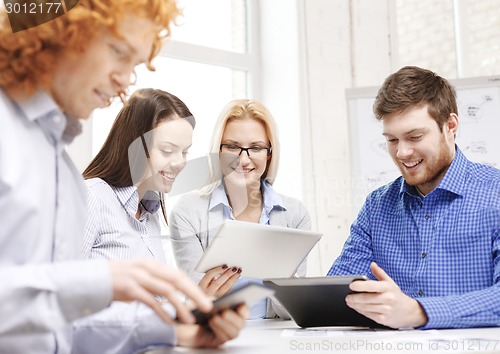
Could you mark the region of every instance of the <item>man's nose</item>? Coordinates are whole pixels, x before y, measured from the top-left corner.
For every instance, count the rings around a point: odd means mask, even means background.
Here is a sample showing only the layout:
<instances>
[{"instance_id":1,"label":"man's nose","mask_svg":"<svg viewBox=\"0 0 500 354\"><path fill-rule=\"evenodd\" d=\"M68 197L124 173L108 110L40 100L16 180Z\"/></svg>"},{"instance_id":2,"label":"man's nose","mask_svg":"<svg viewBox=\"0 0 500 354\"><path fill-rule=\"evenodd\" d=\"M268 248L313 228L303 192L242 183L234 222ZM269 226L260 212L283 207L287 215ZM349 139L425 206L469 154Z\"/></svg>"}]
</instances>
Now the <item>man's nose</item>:
<instances>
[{"instance_id":1,"label":"man's nose","mask_svg":"<svg viewBox=\"0 0 500 354\"><path fill-rule=\"evenodd\" d=\"M398 143L397 150L397 157L400 159L405 159L409 157L413 154L413 149L411 145L401 141Z\"/></svg>"}]
</instances>

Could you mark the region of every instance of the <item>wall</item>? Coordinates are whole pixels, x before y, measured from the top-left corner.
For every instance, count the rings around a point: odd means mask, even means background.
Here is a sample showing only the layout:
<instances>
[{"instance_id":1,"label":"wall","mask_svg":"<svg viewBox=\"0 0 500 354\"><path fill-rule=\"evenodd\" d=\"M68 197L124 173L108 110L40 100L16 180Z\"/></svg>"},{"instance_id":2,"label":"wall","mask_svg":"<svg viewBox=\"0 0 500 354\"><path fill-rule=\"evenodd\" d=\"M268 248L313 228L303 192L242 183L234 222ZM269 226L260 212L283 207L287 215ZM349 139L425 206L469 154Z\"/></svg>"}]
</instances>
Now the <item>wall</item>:
<instances>
[{"instance_id":1,"label":"wall","mask_svg":"<svg viewBox=\"0 0 500 354\"><path fill-rule=\"evenodd\" d=\"M349 233L349 227L354 217L351 213L351 197L349 192L351 183L345 89L358 86L379 85L391 71L390 52L390 40L389 1L337 0L300 0L299 5L303 34L303 40L301 44L303 77L301 98L302 108L301 124L303 148L303 176L304 200L313 216L314 228L325 233L323 238L309 259L309 275L324 275L340 252L343 244Z\"/></svg>"},{"instance_id":2,"label":"wall","mask_svg":"<svg viewBox=\"0 0 500 354\"><path fill-rule=\"evenodd\" d=\"M351 184L357 181L350 174L347 121L345 89L380 85L387 75L405 65L418 65L428 68L449 79L494 75L500 74L500 44L498 33L500 22L500 0L371 0L299 0L303 34L301 52L303 75L301 101L303 113L301 117L303 150L304 199L315 219L315 228L325 233L320 246L310 260L310 275L324 275L338 254L349 232L350 223L354 220L352 201L362 196L350 195ZM454 10L460 19L455 24L453 16Z\"/></svg>"},{"instance_id":3,"label":"wall","mask_svg":"<svg viewBox=\"0 0 500 354\"><path fill-rule=\"evenodd\" d=\"M453 15L453 2L450 0L445 1L425 0L396 1L399 64L398 66L411 65L416 65L432 69L436 71L441 75L445 77L451 78L455 77L457 69L456 62L455 25ZM443 58L448 58L451 60L443 60Z\"/></svg>"},{"instance_id":4,"label":"wall","mask_svg":"<svg viewBox=\"0 0 500 354\"><path fill-rule=\"evenodd\" d=\"M397 17L397 46L395 50L398 62L395 68L405 65L416 65L428 68L449 79L496 75L500 72L500 44L498 33L500 26L500 0L396 0L394 9Z\"/></svg>"},{"instance_id":5,"label":"wall","mask_svg":"<svg viewBox=\"0 0 500 354\"><path fill-rule=\"evenodd\" d=\"M256 90L258 97L270 111L278 124L281 149L280 167L276 181L274 185L279 192L297 198L302 198L301 183L301 153L304 143L301 139L300 128L300 111L301 103L300 90L299 43L298 39L300 35L297 15L298 10L296 1L284 0L261 0L259 4L259 12L260 72L260 87Z\"/></svg>"}]
</instances>

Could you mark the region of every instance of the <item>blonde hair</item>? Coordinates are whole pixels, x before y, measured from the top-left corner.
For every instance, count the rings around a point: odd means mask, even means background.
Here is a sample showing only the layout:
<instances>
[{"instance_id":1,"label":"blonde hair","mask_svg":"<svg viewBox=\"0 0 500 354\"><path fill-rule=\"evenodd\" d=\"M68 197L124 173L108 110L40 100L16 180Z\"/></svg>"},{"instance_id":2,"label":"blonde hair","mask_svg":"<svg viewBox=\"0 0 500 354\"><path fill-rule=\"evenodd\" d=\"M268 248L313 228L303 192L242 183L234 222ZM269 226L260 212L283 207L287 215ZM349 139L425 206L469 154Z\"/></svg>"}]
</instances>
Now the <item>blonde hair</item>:
<instances>
[{"instance_id":1,"label":"blonde hair","mask_svg":"<svg viewBox=\"0 0 500 354\"><path fill-rule=\"evenodd\" d=\"M211 139L209 150L211 158L218 158L223 135L228 122L236 120L252 119L257 121L263 123L272 149L269 161L268 159L266 170L261 178L272 185L275 181L278 170L280 157L280 147L277 124L270 112L263 104L258 101L250 99L237 99L230 102L224 107L219 116ZM210 160L211 172L210 184L199 191L200 195L209 195L221 184L222 174L220 168L213 167L219 165Z\"/></svg>"},{"instance_id":2,"label":"blonde hair","mask_svg":"<svg viewBox=\"0 0 500 354\"><path fill-rule=\"evenodd\" d=\"M73 53L77 55L83 51L91 40L95 38L103 29L107 29L117 36L121 38L118 28L119 22L130 14L149 19L154 23L157 32L147 64L150 70L155 70L151 65L151 60L160 52L162 40L170 35L170 23L179 15L179 11L174 0L80 0L76 6L65 14L44 24L15 33L11 30L5 8L0 11L0 85L11 98L26 98L34 94L38 88L46 89L50 87L55 69L58 63L57 57L64 53Z\"/></svg>"}]
</instances>

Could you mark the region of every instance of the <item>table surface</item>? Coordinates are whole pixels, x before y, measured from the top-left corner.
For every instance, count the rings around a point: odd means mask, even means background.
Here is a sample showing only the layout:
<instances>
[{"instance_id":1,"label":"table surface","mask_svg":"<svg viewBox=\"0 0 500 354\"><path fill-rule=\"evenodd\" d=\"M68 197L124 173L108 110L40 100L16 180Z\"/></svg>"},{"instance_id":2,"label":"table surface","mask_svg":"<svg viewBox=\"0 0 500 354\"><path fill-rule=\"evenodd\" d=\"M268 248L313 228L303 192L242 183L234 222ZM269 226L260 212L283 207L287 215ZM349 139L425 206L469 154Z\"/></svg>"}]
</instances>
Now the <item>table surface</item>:
<instances>
[{"instance_id":1,"label":"table surface","mask_svg":"<svg viewBox=\"0 0 500 354\"><path fill-rule=\"evenodd\" d=\"M431 353L435 354L450 353L500 353L500 327L490 328L427 330L372 330L364 328L344 327L333 327L301 329L293 321L271 320L248 320L245 328L236 339L226 343L218 349L197 349L177 347L171 347L146 351L147 354L185 353L234 353L238 354L243 353L253 354L266 353L365 353Z\"/></svg>"}]
</instances>

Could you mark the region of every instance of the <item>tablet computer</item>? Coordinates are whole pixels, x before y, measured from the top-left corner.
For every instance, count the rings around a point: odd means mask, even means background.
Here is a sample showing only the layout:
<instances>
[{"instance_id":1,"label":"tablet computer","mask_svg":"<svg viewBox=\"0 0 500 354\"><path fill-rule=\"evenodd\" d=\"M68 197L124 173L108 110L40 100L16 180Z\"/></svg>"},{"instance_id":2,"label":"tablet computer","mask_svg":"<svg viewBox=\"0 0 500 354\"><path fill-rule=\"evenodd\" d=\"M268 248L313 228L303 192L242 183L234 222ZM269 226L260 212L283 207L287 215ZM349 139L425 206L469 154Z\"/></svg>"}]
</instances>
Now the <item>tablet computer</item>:
<instances>
[{"instance_id":1,"label":"tablet computer","mask_svg":"<svg viewBox=\"0 0 500 354\"><path fill-rule=\"evenodd\" d=\"M321 237L321 233L305 230L231 220L227 220L218 231L215 237L195 268L196 272L205 272L211 268L225 264L230 267L237 267L242 269L242 276L261 279L287 277L293 276L301 263Z\"/></svg>"},{"instance_id":2,"label":"tablet computer","mask_svg":"<svg viewBox=\"0 0 500 354\"><path fill-rule=\"evenodd\" d=\"M276 291L269 287L260 284L250 283L240 288L232 291L222 296L214 301L212 310L208 313L204 313L196 309L192 311L192 312L196 319L196 323L204 325L207 324L210 317L228 308L235 309L239 305L244 303L250 306L254 304L257 301L270 296Z\"/></svg>"},{"instance_id":3,"label":"tablet computer","mask_svg":"<svg viewBox=\"0 0 500 354\"><path fill-rule=\"evenodd\" d=\"M264 285L268 286L276 290L274 296L286 309L294 321L301 327L352 326L380 328L387 328L364 316L347 306L345 298L348 294L353 293L349 288L349 284L354 281L363 281L369 279L365 276L361 275L354 276L343 276L300 278L293 278L271 279L264 280Z\"/></svg>"}]
</instances>

